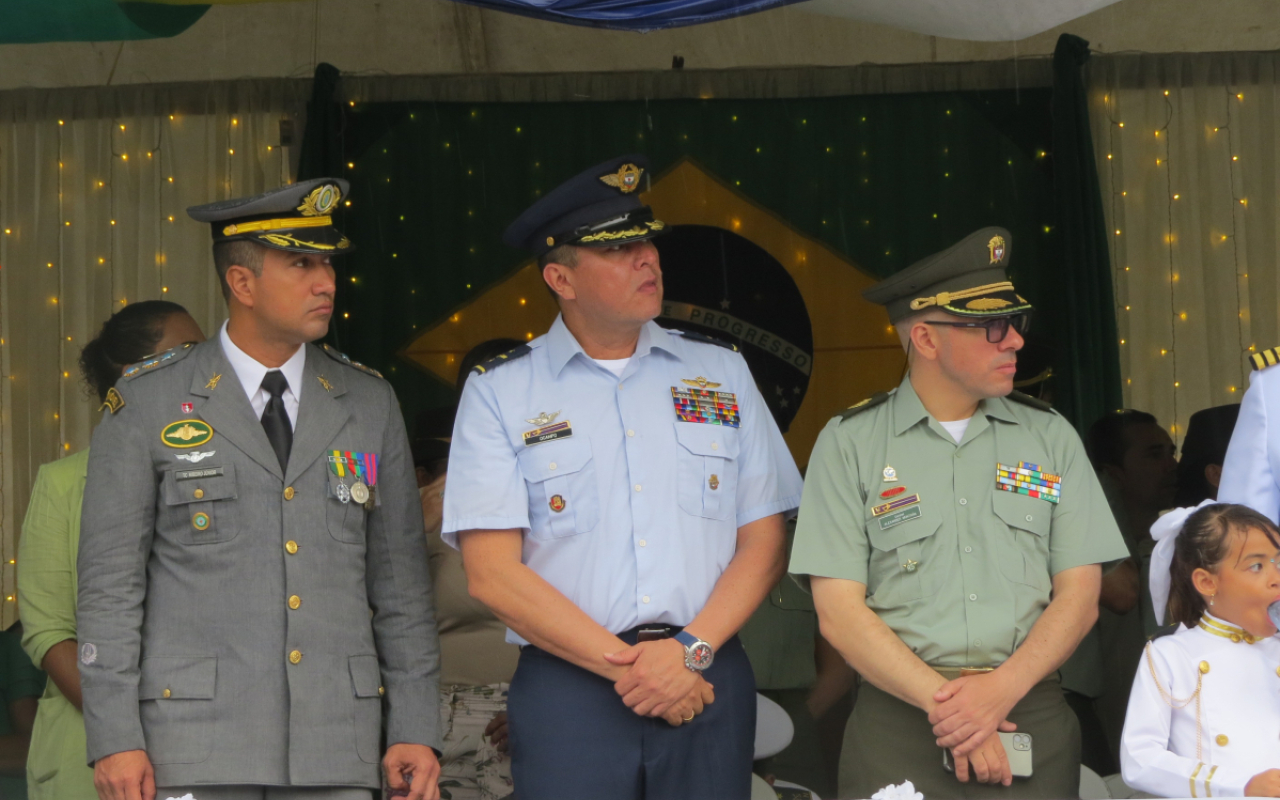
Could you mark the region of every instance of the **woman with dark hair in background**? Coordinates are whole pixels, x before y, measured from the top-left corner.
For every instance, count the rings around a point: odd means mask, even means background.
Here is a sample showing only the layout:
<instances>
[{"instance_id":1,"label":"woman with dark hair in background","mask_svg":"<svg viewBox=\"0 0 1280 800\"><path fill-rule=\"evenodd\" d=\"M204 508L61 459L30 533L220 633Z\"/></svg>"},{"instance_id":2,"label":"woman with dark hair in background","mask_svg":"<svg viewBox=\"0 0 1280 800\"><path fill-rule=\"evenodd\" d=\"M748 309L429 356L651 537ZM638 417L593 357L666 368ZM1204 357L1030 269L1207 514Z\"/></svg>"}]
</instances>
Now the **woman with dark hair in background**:
<instances>
[{"instance_id":1,"label":"woman with dark hair in background","mask_svg":"<svg viewBox=\"0 0 1280 800\"><path fill-rule=\"evenodd\" d=\"M95 800L98 796L93 783L93 770L85 764L86 745L78 670L75 620L77 593L77 557L83 496L89 453L87 448L65 458L41 466L34 485L19 544L18 571L19 606L24 624L23 648L34 663L41 666L49 677L35 721L27 764L28 795L31 800ZM195 321L181 305L165 301L142 301L124 307L105 322L99 334L81 351L80 366L84 381L102 403L127 365L188 342L200 342L206 339Z\"/></svg>"}]
</instances>

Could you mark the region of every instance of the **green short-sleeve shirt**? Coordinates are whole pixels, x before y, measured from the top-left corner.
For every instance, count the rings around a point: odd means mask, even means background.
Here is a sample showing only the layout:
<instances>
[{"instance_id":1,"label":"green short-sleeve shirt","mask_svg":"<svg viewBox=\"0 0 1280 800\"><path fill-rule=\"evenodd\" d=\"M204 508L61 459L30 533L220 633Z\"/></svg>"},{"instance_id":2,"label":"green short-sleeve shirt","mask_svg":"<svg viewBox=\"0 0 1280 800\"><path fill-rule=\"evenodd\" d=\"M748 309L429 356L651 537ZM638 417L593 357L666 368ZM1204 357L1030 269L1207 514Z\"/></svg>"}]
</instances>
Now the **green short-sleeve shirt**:
<instances>
[{"instance_id":1,"label":"green short-sleeve shirt","mask_svg":"<svg viewBox=\"0 0 1280 800\"><path fill-rule=\"evenodd\" d=\"M924 662L937 666L992 666L1004 662L1021 643L1050 601L1052 576L1069 568L1127 557L1128 553L1077 432L1058 414L1011 398L991 398L980 403L959 444L925 409L907 378L887 400L852 415L834 417L820 434L809 464L790 565L792 574L846 579L867 585L867 604ZM1061 478L1056 501L998 488L998 466L1017 468L1021 465L1040 475Z\"/></svg>"}]
</instances>

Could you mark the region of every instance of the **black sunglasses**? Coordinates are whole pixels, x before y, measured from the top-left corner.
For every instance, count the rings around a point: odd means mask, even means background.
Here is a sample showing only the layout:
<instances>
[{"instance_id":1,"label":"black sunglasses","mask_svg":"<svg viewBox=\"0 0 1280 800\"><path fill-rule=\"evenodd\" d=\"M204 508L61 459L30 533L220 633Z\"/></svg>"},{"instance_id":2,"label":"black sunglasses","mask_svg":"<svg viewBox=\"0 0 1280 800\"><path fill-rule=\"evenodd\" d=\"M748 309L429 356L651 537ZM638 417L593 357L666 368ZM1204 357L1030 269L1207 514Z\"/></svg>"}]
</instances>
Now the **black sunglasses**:
<instances>
[{"instance_id":1,"label":"black sunglasses","mask_svg":"<svg viewBox=\"0 0 1280 800\"><path fill-rule=\"evenodd\" d=\"M989 318L981 321L965 322L953 322L926 320L924 324L946 326L962 328L985 328L988 343L998 343L1006 339L1010 326L1021 335L1025 335L1030 328L1030 313L1021 313L1016 315Z\"/></svg>"}]
</instances>

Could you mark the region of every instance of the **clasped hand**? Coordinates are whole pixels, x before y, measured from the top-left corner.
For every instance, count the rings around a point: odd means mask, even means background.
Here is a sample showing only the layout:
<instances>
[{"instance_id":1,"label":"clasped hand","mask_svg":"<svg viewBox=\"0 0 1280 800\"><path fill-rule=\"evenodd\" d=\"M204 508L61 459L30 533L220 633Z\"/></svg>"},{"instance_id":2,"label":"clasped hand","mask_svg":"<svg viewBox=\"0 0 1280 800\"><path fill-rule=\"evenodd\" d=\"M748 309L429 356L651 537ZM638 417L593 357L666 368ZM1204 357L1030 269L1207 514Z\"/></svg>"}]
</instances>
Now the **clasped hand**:
<instances>
[{"instance_id":1,"label":"clasped hand","mask_svg":"<svg viewBox=\"0 0 1280 800\"><path fill-rule=\"evenodd\" d=\"M702 675L687 668L684 662L684 647L673 638L639 643L604 657L610 664L630 668L615 684L615 690L629 709L642 716L661 717L671 725L678 726L689 721L715 700L712 685L703 679Z\"/></svg>"},{"instance_id":2,"label":"clasped hand","mask_svg":"<svg viewBox=\"0 0 1280 800\"><path fill-rule=\"evenodd\" d=\"M997 731L1010 732L1016 730L1016 725L1007 721L1007 716L1017 701L1001 684L1001 678L992 673L961 677L944 684L935 694L933 699L938 705L928 714L939 747L951 748L955 757L966 755L975 750Z\"/></svg>"}]
</instances>

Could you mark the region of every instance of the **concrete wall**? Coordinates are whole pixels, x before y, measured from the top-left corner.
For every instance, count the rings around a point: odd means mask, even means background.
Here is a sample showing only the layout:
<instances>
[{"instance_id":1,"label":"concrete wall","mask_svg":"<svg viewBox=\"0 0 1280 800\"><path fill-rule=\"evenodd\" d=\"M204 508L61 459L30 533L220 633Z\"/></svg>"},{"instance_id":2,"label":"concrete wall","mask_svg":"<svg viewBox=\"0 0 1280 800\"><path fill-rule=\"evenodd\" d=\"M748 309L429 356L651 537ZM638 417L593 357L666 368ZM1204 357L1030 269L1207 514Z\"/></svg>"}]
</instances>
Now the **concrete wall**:
<instances>
[{"instance_id":1,"label":"concrete wall","mask_svg":"<svg viewBox=\"0 0 1280 800\"><path fill-rule=\"evenodd\" d=\"M376 75L604 71L669 69L673 55L684 56L686 69L983 61L1048 55L1063 30L1085 37L1098 52L1191 52L1280 49L1280 2L1265 0L1125 0L1056 29L1019 42L983 43L932 37L810 12L801 4L713 24L647 34L606 31L542 22L440 0L302 0L215 6L187 32L171 39L117 43L66 43L0 46L0 89L309 76L318 61L329 61L347 73Z\"/></svg>"}]
</instances>

